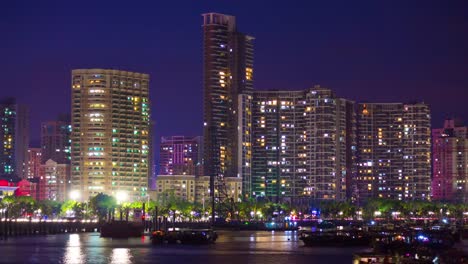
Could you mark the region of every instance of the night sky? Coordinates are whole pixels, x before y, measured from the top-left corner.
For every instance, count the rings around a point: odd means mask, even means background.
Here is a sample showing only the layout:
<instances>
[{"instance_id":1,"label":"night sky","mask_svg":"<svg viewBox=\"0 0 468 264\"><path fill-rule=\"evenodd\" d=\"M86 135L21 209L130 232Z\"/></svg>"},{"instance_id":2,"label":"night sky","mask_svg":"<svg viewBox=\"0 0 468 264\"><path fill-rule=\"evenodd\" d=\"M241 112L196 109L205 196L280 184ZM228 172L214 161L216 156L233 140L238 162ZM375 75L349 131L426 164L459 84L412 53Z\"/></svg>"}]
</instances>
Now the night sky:
<instances>
[{"instance_id":1,"label":"night sky","mask_svg":"<svg viewBox=\"0 0 468 264\"><path fill-rule=\"evenodd\" d=\"M254 85L256 89L282 89L299 90L318 84L333 89L339 96L358 101L387 102L424 101L432 106L433 126L441 126L445 117L459 117L468 120L468 0L432 1L311 1L241 1L237 0L135 1L17 1L10 0L0 2L0 97L13 96L31 108L31 143L37 147L39 143L40 122L54 119L59 113L70 112L70 77L72 68L110 68L148 73L151 77L150 87L157 145L161 135L202 135L202 12L219 12L236 16L239 31L255 36Z\"/></svg>"}]
</instances>

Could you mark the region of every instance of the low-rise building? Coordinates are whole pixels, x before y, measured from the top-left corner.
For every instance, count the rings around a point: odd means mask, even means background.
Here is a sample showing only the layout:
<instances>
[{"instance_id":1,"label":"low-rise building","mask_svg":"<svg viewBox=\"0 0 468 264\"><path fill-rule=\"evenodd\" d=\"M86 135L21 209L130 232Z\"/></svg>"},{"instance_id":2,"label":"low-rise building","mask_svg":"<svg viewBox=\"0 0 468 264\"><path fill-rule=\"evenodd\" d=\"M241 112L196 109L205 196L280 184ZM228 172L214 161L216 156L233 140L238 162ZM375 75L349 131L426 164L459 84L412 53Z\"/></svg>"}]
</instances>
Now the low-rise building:
<instances>
[{"instance_id":1,"label":"low-rise building","mask_svg":"<svg viewBox=\"0 0 468 264\"><path fill-rule=\"evenodd\" d=\"M196 202L204 205L210 201L210 176L179 175L158 175L156 179L156 189L151 194L151 198L162 201L171 197L178 198L191 202ZM224 186L223 190L215 190L216 192L221 191L225 193L225 196L236 199L234 201L239 201L242 194L242 179L235 177L225 177Z\"/></svg>"}]
</instances>

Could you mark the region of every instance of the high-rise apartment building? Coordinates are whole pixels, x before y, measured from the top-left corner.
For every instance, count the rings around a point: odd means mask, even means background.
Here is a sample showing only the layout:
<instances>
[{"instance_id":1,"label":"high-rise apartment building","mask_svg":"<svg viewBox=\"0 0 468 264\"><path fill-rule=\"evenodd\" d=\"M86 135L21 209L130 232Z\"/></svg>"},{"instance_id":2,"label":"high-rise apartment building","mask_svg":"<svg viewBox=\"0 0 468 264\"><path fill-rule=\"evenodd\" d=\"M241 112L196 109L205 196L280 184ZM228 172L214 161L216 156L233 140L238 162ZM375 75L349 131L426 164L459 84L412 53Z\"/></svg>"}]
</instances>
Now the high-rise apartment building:
<instances>
[{"instance_id":1,"label":"high-rise apartment building","mask_svg":"<svg viewBox=\"0 0 468 264\"><path fill-rule=\"evenodd\" d=\"M29 110L25 105L17 104L15 98L8 98L0 101L0 138L1 142L0 147L0 174L7 174L16 175L21 178L26 178L28 173L28 157L29 135Z\"/></svg>"},{"instance_id":2,"label":"high-rise apartment building","mask_svg":"<svg viewBox=\"0 0 468 264\"><path fill-rule=\"evenodd\" d=\"M218 178L218 183L223 184L222 177L241 177L239 170L239 146L238 137L239 118L238 114L240 94L252 94L253 85L253 38L237 31L235 17L216 13L203 14L204 56L204 154L205 174Z\"/></svg>"},{"instance_id":3,"label":"high-rise apartment building","mask_svg":"<svg viewBox=\"0 0 468 264\"><path fill-rule=\"evenodd\" d=\"M455 122L455 120L450 119L445 121L443 128L433 129L432 132L433 145L432 152L433 169L432 190L432 199L468 203L468 127L464 126L460 123Z\"/></svg>"},{"instance_id":4,"label":"high-rise apartment building","mask_svg":"<svg viewBox=\"0 0 468 264\"><path fill-rule=\"evenodd\" d=\"M317 86L313 88L299 91L256 91L253 95L252 118L252 179L251 183L252 191L251 195L255 197L264 197L277 202L287 202L298 203L316 200L346 200L350 180L355 172L354 165L355 153L355 117L353 109L354 102L336 97L331 90Z\"/></svg>"},{"instance_id":5,"label":"high-rise apartment building","mask_svg":"<svg viewBox=\"0 0 468 264\"><path fill-rule=\"evenodd\" d=\"M401 200L413 200L418 199L425 200L430 198L430 183L431 171L430 152L431 148L430 131L430 111L428 105L421 103L412 104L394 103L360 103L357 111L358 119L358 175L355 181L358 190L357 198L363 201L369 198L385 198Z\"/></svg>"},{"instance_id":6,"label":"high-rise apartment building","mask_svg":"<svg viewBox=\"0 0 468 264\"><path fill-rule=\"evenodd\" d=\"M61 164L69 164L71 159L70 152L70 142L71 126L70 122L69 117L64 115L53 121L42 122L41 127L41 138L42 160L43 165L47 160L51 159Z\"/></svg>"},{"instance_id":7,"label":"high-rise apartment building","mask_svg":"<svg viewBox=\"0 0 468 264\"><path fill-rule=\"evenodd\" d=\"M151 163L149 159L150 155L150 112L149 89L149 74L115 70L97 69L81 69L72 71L72 113L71 178L73 191L80 191L83 200L102 192L111 195L115 195L119 192L125 192L131 201L141 199L147 196L148 180Z\"/></svg>"},{"instance_id":8,"label":"high-rise apartment building","mask_svg":"<svg viewBox=\"0 0 468 264\"><path fill-rule=\"evenodd\" d=\"M27 177L28 179L36 177L39 177L39 173L41 162L42 155L41 150L41 148L29 148L28 151L28 158Z\"/></svg>"},{"instance_id":9,"label":"high-rise apartment building","mask_svg":"<svg viewBox=\"0 0 468 264\"><path fill-rule=\"evenodd\" d=\"M201 153L203 141L201 137L171 136L170 137L161 137L160 154L160 175L202 175L202 164Z\"/></svg>"},{"instance_id":10,"label":"high-rise apartment building","mask_svg":"<svg viewBox=\"0 0 468 264\"><path fill-rule=\"evenodd\" d=\"M238 152L237 169L239 178L242 180L242 186L243 198L246 199L252 196L252 105L253 95L249 94L240 94L238 97L238 128L237 140Z\"/></svg>"}]
</instances>

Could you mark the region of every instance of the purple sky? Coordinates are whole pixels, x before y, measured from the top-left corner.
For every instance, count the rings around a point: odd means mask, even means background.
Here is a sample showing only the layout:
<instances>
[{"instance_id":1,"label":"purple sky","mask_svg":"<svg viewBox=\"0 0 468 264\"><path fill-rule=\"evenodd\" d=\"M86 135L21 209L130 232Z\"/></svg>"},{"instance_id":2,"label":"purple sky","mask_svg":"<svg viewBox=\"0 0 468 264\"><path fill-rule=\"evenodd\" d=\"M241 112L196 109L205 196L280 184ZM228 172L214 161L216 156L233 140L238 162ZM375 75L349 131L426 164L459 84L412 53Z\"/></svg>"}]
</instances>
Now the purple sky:
<instances>
[{"instance_id":1,"label":"purple sky","mask_svg":"<svg viewBox=\"0 0 468 264\"><path fill-rule=\"evenodd\" d=\"M358 101L389 102L424 101L432 106L433 126L440 126L446 117L460 117L467 121L468 81L468 0L434 1L261 1L226 0L146 1L63 1L3 1L0 5L0 96L16 96L20 102L31 106L31 137L33 145L38 145L40 121L54 119L60 112L70 112L70 71L75 68L111 68L149 73L151 77L150 85L157 144L161 135L201 135L202 121L202 19L200 14L206 12L219 12L237 16L238 30L255 36L254 85L256 89L304 89L317 84L331 88L340 96Z\"/></svg>"}]
</instances>

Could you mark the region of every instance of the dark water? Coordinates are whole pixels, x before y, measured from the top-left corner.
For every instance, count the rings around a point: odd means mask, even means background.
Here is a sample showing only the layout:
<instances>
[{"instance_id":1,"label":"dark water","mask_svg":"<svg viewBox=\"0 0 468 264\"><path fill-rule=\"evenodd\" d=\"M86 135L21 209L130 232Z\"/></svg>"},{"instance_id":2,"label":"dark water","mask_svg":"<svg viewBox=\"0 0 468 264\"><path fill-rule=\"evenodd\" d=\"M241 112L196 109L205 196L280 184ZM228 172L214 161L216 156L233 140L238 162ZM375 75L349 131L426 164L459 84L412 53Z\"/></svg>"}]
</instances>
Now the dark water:
<instances>
[{"instance_id":1,"label":"dark water","mask_svg":"<svg viewBox=\"0 0 468 264\"><path fill-rule=\"evenodd\" d=\"M272 232L262 231L256 232L242 231L240 232L219 232L219 238L216 244L199 246L175 245L152 245L150 240L146 237L124 240L116 240L105 238L100 238L99 233L69 234L14 238L0 241L0 263L140 263L163 263L168 264L175 263L179 264L188 263L223 264L228 263L244 264L249 263L267 263L272 264L289 263L307 263L311 264L318 263L352 263L352 256L354 252L366 251L361 248L314 248L304 247L302 242L298 240L296 232Z\"/></svg>"}]
</instances>

